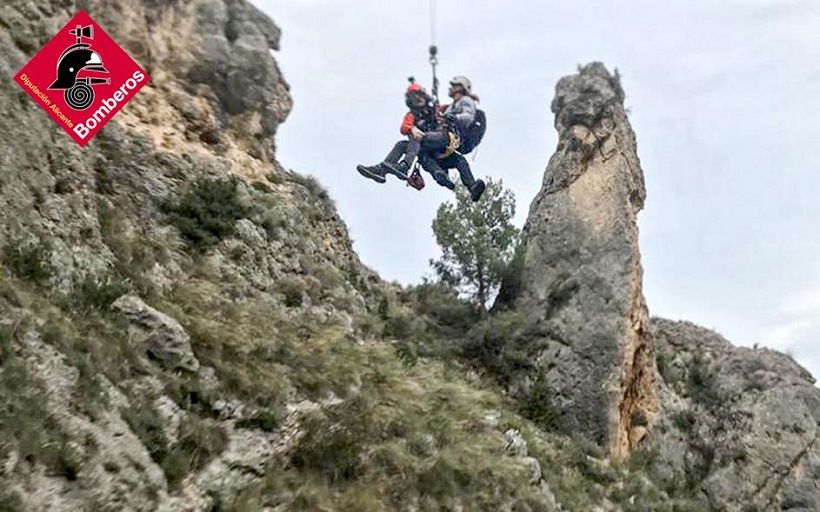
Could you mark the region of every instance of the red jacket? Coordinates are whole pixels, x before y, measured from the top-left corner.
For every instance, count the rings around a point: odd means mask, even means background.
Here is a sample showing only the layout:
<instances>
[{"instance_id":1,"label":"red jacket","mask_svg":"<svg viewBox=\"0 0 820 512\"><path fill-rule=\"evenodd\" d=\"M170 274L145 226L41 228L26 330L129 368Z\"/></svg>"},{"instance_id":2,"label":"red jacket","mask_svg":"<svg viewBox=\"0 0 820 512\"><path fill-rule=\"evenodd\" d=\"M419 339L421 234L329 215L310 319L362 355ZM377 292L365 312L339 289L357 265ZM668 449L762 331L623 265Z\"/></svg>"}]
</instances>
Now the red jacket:
<instances>
[{"instance_id":1,"label":"red jacket","mask_svg":"<svg viewBox=\"0 0 820 512\"><path fill-rule=\"evenodd\" d=\"M411 135L411 131L413 126L415 126L415 120L414 115L409 110L405 115L402 122L400 129L400 133L407 136Z\"/></svg>"},{"instance_id":2,"label":"red jacket","mask_svg":"<svg viewBox=\"0 0 820 512\"><path fill-rule=\"evenodd\" d=\"M436 120L432 118L426 120L422 119L417 120L412 111L408 111L404 117L400 128L400 132L402 135L411 136L413 126L419 127L423 131L430 131L436 129Z\"/></svg>"}]
</instances>

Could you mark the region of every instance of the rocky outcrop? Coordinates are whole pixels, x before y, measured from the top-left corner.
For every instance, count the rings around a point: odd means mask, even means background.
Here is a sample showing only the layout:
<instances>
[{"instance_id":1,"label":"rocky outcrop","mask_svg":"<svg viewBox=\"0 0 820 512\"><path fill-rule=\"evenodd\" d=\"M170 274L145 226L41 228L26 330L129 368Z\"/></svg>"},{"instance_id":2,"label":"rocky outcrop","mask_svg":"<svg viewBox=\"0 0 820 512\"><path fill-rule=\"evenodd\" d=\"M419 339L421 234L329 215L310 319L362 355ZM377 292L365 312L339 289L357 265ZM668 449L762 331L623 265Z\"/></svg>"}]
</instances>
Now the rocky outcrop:
<instances>
[{"instance_id":1,"label":"rocky outcrop","mask_svg":"<svg viewBox=\"0 0 820 512\"><path fill-rule=\"evenodd\" d=\"M507 283L500 296L526 314L528 327L525 345L537 365L519 382L520 392L527 394L534 378L544 380L557 415L555 423L564 432L585 435L608 448L612 456L626 456L646 433L645 427L656 410L655 371L648 329L648 314L642 292L642 273L638 243L637 215L645 198L643 176L636 150L635 139L623 108L623 92L616 76L610 75L601 63L584 66L578 74L560 79L552 106L559 135L559 146L549 162L542 187L531 206L523 237L522 272L517 285Z\"/></svg>"},{"instance_id":2,"label":"rocky outcrop","mask_svg":"<svg viewBox=\"0 0 820 512\"><path fill-rule=\"evenodd\" d=\"M194 355L190 343L190 336L176 320L160 312L144 303L140 298L132 295L124 295L115 301L110 308L120 313L129 320L129 335L135 339L138 344L145 346L146 352L172 369L180 368L195 373L201 365Z\"/></svg>"},{"instance_id":3,"label":"rocky outcrop","mask_svg":"<svg viewBox=\"0 0 820 512\"><path fill-rule=\"evenodd\" d=\"M49 256L64 290L77 275L98 274L111 266L113 256L100 237L99 192L115 197L118 210L135 211L146 221L143 230L151 231L159 216L158 205L181 191L180 180L231 173L262 180L271 170L275 129L287 116L293 103L269 49L278 47L279 31L270 20L245 1L201 0L186 2L129 1L113 3L92 0L81 4L149 73L151 81L84 150L78 147L11 81L16 72L75 14L72 3L9 1L0 6L0 68L4 93L0 98L0 110L6 113L0 123L0 144L3 148L3 174L0 207L6 214L0 224L0 234L6 240L49 240Z\"/></svg>"},{"instance_id":4,"label":"rocky outcrop","mask_svg":"<svg viewBox=\"0 0 820 512\"><path fill-rule=\"evenodd\" d=\"M112 239L144 242L154 247L153 254L145 254L143 265L127 264L163 290L168 288L191 268L191 258L180 250L176 232L168 224L165 206L177 203L197 181L240 176L236 192L244 210L231 234L207 256L218 272L230 278L233 294L241 296L274 289L285 274L314 275L328 267L357 276L353 285L367 288L375 275L358 262L346 229L327 194L318 183L285 170L274 159L274 136L278 125L286 119L292 104L288 88L269 50L278 48L280 30L265 16L245 0L197 0L189 2L159 2L144 0L117 2L90 1L78 3L150 73L151 80L85 148L79 148L10 79L75 13L66 2L30 2L11 0L0 8L0 80L6 93L0 96L0 144L3 148L3 175L0 182L0 238L5 246L30 246L42 251L52 272L48 284L65 293L85 277L109 274L123 255L114 253L125 244L112 243Z\"/></svg>"},{"instance_id":5,"label":"rocky outcrop","mask_svg":"<svg viewBox=\"0 0 820 512\"><path fill-rule=\"evenodd\" d=\"M652 326L660 376L659 387L660 411L647 449L657 453L653 471L672 488L695 490L703 494L716 510L772 510L807 511L820 509L820 392L810 374L786 355L767 349L735 347L716 333L690 323L653 319Z\"/></svg>"},{"instance_id":6,"label":"rocky outcrop","mask_svg":"<svg viewBox=\"0 0 820 512\"><path fill-rule=\"evenodd\" d=\"M515 429L509 429L504 432L505 443L505 448L508 453L517 458L527 467L530 475L529 479L531 484L538 485L540 490L551 510L561 511L563 509L557 501L548 484L542 477L542 472L540 464L536 458L529 456L527 444L519 431Z\"/></svg>"}]
</instances>

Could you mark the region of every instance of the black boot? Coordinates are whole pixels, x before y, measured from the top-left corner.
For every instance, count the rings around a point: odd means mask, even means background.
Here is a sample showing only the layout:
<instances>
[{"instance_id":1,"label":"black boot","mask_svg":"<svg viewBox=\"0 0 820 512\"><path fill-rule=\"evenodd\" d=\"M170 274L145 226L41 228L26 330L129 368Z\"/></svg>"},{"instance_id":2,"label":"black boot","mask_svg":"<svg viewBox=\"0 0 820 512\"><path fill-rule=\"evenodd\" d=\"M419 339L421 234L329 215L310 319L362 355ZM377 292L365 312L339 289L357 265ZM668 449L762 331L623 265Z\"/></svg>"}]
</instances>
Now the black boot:
<instances>
[{"instance_id":1,"label":"black boot","mask_svg":"<svg viewBox=\"0 0 820 512\"><path fill-rule=\"evenodd\" d=\"M485 190L485 183L480 179L475 181L475 182L469 189L471 194L471 198L473 202L477 202Z\"/></svg>"},{"instance_id":2,"label":"black boot","mask_svg":"<svg viewBox=\"0 0 820 512\"><path fill-rule=\"evenodd\" d=\"M403 160L395 164L386 160L379 165L385 171L395 175L400 179L406 181L410 170L410 165L405 161Z\"/></svg>"},{"instance_id":3,"label":"black boot","mask_svg":"<svg viewBox=\"0 0 820 512\"><path fill-rule=\"evenodd\" d=\"M379 183L385 183L386 179L384 173L379 166L370 166L358 165L357 170L361 175L365 177L373 180Z\"/></svg>"}]
</instances>

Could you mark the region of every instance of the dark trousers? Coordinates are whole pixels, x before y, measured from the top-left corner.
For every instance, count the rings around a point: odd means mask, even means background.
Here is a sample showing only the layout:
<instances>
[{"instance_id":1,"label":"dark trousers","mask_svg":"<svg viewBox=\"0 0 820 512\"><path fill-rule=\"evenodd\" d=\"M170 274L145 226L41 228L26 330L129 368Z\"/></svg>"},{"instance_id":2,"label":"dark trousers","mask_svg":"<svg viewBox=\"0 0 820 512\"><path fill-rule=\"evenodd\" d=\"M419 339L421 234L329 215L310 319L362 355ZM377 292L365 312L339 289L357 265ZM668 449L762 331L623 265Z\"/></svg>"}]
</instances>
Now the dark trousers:
<instances>
[{"instance_id":1,"label":"dark trousers","mask_svg":"<svg viewBox=\"0 0 820 512\"><path fill-rule=\"evenodd\" d=\"M402 156L406 153L408 148L409 142L408 140L401 140L396 143L385 159L386 162L389 162L394 164L398 163Z\"/></svg>"},{"instance_id":2,"label":"dark trousers","mask_svg":"<svg viewBox=\"0 0 820 512\"><path fill-rule=\"evenodd\" d=\"M427 154L434 157L444 151L448 144L449 140L446 132L437 131L426 132L420 142L412 138L408 141L405 160L408 164L412 164L413 160L420 154Z\"/></svg>"},{"instance_id":3,"label":"dark trousers","mask_svg":"<svg viewBox=\"0 0 820 512\"><path fill-rule=\"evenodd\" d=\"M473 186L475 180L470 168L469 164L464 156L455 152L447 158L439 160L430 155L422 154L420 160L422 167L432 174L440 172L444 169L456 168L460 175L462 183L469 188Z\"/></svg>"},{"instance_id":4,"label":"dark trousers","mask_svg":"<svg viewBox=\"0 0 820 512\"><path fill-rule=\"evenodd\" d=\"M464 156L457 153L438 161L437 156L446 149L448 141L445 132L427 132L421 142L415 141L414 139L398 141L384 160L396 164L406 153L405 160L411 166L414 158L418 155L421 166L428 172L432 174L447 169L456 168L460 175L462 183L467 187L471 187L475 182L469 164Z\"/></svg>"}]
</instances>

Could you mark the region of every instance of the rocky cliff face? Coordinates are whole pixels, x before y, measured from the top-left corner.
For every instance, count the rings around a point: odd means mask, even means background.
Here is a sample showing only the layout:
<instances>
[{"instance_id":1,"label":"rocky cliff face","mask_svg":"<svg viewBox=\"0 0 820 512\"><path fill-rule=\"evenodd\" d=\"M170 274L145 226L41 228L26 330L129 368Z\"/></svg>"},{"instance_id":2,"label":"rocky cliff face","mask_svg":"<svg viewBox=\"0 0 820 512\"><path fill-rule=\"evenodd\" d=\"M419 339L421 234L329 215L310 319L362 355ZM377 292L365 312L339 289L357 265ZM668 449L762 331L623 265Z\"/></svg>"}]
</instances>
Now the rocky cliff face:
<instances>
[{"instance_id":1,"label":"rocky cliff face","mask_svg":"<svg viewBox=\"0 0 820 512\"><path fill-rule=\"evenodd\" d=\"M716 333L689 323L652 319L652 330L660 376L658 391L661 413L653 426L647 449L657 455L653 470L670 486L694 489L706 496L715 510L783 510L807 512L820 509L820 392L810 374L787 356L771 350L735 347Z\"/></svg>"},{"instance_id":2,"label":"rocky cliff face","mask_svg":"<svg viewBox=\"0 0 820 512\"><path fill-rule=\"evenodd\" d=\"M645 189L633 133L623 109L623 93L617 81L599 63L582 68L579 74L560 79L552 106L560 142L548 165L542 189L533 201L523 235L525 246L520 284L515 291L505 290L504 295L514 295L514 307L526 313L530 345L537 345L538 371L551 391L557 413L556 425L564 432L582 434L608 447L612 456L625 457L645 434L645 427L656 410L655 372L648 330L648 315L642 292L642 273L638 243L637 213L643 206Z\"/></svg>"},{"instance_id":3,"label":"rocky cliff face","mask_svg":"<svg viewBox=\"0 0 820 512\"><path fill-rule=\"evenodd\" d=\"M147 220L158 218L158 203L176 192L178 183L205 175L218 176L227 172L258 180L269 174L273 154L272 137L278 124L286 118L292 103L286 85L268 51L278 45L279 31L272 22L245 2L202 1L190 2L82 2L113 37L150 72L152 80L118 117L116 122L84 150L69 144L50 120L40 112L9 79L71 16L70 6L64 2L6 2L2 9L2 66L6 93L2 96L4 165L2 208L9 213L0 227L7 238L15 239L41 235L53 243L49 256L58 272L57 280L67 283L71 275L102 271L111 266L112 256L100 237L98 192L108 192L102 197L118 210L136 212ZM168 265L156 272L173 272L175 265ZM144 228L153 229L149 221Z\"/></svg>"},{"instance_id":4,"label":"rocky cliff face","mask_svg":"<svg viewBox=\"0 0 820 512\"><path fill-rule=\"evenodd\" d=\"M258 359L260 334L282 340L298 313L319 326L354 336L353 316L365 310L377 277L360 263L329 197L317 182L282 169L274 159L273 136L292 106L287 86L269 52L278 47L279 29L251 5L242 0L34 2L11 0L0 6L0 109L5 113L0 120L0 248L2 255L0 326L3 371L0 388L0 502L14 510L86 510L90 505L106 510L202 510L258 480L288 447L307 396ZM152 82L85 148L79 148L10 79L76 12L84 8L151 74Z\"/></svg>"}]
</instances>

